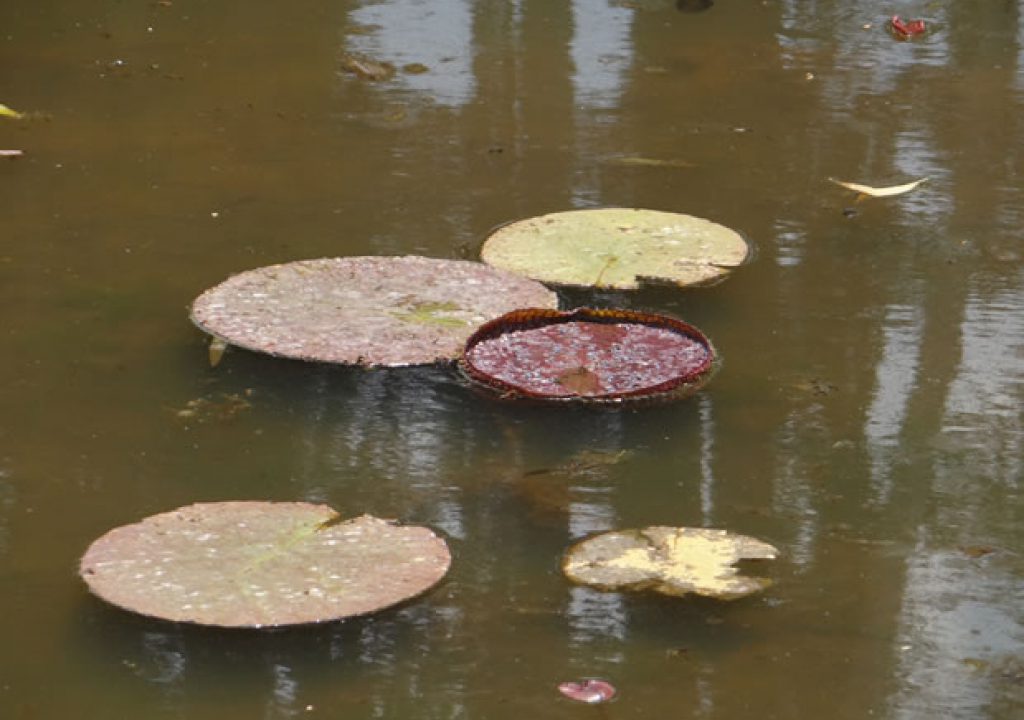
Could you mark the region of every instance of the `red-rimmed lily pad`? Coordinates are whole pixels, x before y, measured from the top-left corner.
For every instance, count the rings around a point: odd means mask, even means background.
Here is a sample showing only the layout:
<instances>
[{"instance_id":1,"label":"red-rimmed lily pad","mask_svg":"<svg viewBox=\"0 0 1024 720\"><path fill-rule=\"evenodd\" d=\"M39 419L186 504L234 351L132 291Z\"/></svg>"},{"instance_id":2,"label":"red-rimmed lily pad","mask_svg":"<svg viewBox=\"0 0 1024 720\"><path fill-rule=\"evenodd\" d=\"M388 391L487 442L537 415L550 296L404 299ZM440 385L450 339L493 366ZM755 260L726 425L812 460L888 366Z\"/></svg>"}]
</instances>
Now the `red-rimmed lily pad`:
<instances>
[{"instance_id":1,"label":"red-rimmed lily pad","mask_svg":"<svg viewBox=\"0 0 1024 720\"><path fill-rule=\"evenodd\" d=\"M739 233L709 220L683 214L632 208L603 208L552 213L511 223L500 228L489 236L482 247L481 256L484 262L547 283L569 286L634 290L647 282L683 286L707 284L719 281L747 259L750 247Z\"/></svg>"},{"instance_id":2,"label":"red-rimmed lily pad","mask_svg":"<svg viewBox=\"0 0 1024 720\"><path fill-rule=\"evenodd\" d=\"M81 560L80 574L92 592L109 603L134 612L166 620L212 626L257 628L323 622L374 612L423 593L443 578L451 562L446 542L427 528L401 525L367 515L343 521L331 507L306 503L225 502L194 504L112 530L93 542Z\"/></svg>"},{"instance_id":3,"label":"red-rimmed lily pad","mask_svg":"<svg viewBox=\"0 0 1024 720\"><path fill-rule=\"evenodd\" d=\"M300 261L256 269L233 276L198 297L192 307L191 319L201 329L225 343L277 356L330 363L394 366L420 365L452 360L459 354L466 339L480 324L518 307L557 307L557 297L540 283L474 262L424 258L415 256L393 257L368 256Z\"/></svg>"},{"instance_id":4,"label":"red-rimmed lily pad","mask_svg":"<svg viewBox=\"0 0 1024 720\"><path fill-rule=\"evenodd\" d=\"M717 357L711 342L699 329L670 316L624 310L580 308L565 312L542 309L515 310L484 325L468 339L459 367L469 381L507 397L547 401L613 404L636 400L677 399L693 393L708 381L717 367Z\"/></svg>"},{"instance_id":5,"label":"red-rimmed lily pad","mask_svg":"<svg viewBox=\"0 0 1024 720\"><path fill-rule=\"evenodd\" d=\"M694 594L725 600L736 599L764 589L772 583L769 579L742 575L734 564L742 560L773 559L779 554L776 548L758 539L718 529L654 526L645 528L611 531L588 538L570 548L563 561L563 572L574 582L607 591L640 591L649 590L672 596Z\"/></svg>"}]
</instances>

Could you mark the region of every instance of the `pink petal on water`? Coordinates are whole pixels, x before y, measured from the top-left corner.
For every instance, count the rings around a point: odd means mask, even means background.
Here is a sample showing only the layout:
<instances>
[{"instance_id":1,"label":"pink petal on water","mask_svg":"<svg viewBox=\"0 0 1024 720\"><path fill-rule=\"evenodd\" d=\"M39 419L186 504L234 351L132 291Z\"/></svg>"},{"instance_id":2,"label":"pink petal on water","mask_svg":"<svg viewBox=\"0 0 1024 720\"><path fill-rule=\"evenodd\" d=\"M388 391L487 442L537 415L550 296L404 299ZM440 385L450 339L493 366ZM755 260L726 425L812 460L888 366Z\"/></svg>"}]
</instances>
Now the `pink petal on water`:
<instances>
[{"instance_id":1,"label":"pink petal on water","mask_svg":"<svg viewBox=\"0 0 1024 720\"><path fill-rule=\"evenodd\" d=\"M558 687L559 691L565 696L576 701L594 704L609 701L616 695L616 688L606 681L594 679L588 679L578 682L563 682Z\"/></svg>"}]
</instances>

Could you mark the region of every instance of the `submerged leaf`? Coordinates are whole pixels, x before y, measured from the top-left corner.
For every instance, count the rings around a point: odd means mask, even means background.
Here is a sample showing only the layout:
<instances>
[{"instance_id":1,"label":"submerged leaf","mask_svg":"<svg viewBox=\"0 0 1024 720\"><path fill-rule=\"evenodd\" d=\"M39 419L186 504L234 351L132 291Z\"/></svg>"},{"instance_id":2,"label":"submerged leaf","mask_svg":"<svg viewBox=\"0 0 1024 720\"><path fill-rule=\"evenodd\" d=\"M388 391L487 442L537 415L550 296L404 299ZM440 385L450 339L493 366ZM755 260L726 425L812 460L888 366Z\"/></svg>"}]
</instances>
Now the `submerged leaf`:
<instances>
[{"instance_id":1,"label":"submerged leaf","mask_svg":"<svg viewBox=\"0 0 1024 720\"><path fill-rule=\"evenodd\" d=\"M425 527L401 526L367 515L344 521L328 506L303 503L227 502L195 504L112 530L94 542L81 560L80 573L92 592L112 604L138 613L167 620L225 627L262 627L322 622L376 611L423 593L446 574L451 558L445 542Z\"/></svg>"},{"instance_id":2,"label":"submerged leaf","mask_svg":"<svg viewBox=\"0 0 1024 720\"><path fill-rule=\"evenodd\" d=\"M486 263L549 283L569 286L635 289L646 283L666 283L682 286L710 283L721 279L746 260L749 250L746 241L735 231L704 219L682 214L640 209L605 208L554 213L515 222L498 229L484 243L480 256Z\"/></svg>"},{"instance_id":3,"label":"submerged leaf","mask_svg":"<svg viewBox=\"0 0 1024 720\"><path fill-rule=\"evenodd\" d=\"M842 181L832 178L828 179L835 184L858 193L862 196L877 197L890 197L910 192L929 179L927 178L922 178L912 182L900 185L884 187L875 187L861 184Z\"/></svg>"},{"instance_id":4,"label":"submerged leaf","mask_svg":"<svg viewBox=\"0 0 1024 720\"><path fill-rule=\"evenodd\" d=\"M607 532L587 539L570 548L563 561L563 570L571 581L608 591L631 590L651 590L673 596L683 596L691 593L719 599L735 599L758 591L770 585L770 580L740 575L734 564L743 559L773 559L778 555L775 548L757 539L720 530L676 527L653 526L646 528Z\"/></svg>"},{"instance_id":5,"label":"submerged leaf","mask_svg":"<svg viewBox=\"0 0 1024 720\"><path fill-rule=\"evenodd\" d=\"M211 367L217 367L221 361L229 345L226 341L217 337L211 337L208 350L209 363Z\"/></svg>"}]
</instances>

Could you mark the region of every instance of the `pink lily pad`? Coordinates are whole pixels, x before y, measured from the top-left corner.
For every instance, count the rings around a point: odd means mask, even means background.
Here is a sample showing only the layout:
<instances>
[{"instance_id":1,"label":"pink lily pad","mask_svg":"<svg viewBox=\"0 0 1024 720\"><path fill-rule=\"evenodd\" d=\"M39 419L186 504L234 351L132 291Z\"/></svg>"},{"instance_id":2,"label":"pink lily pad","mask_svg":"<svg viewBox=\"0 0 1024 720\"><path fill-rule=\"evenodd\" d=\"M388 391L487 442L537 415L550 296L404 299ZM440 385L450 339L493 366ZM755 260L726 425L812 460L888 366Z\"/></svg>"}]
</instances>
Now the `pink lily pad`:
<instances>
[{"instance_id":1,"label":"pink lily pad","mask_svg":"<svg viewBox=\"0 0 1024 720\"><path fill-rule=\"evenodd\" d=\"M343 521L330 507L305 503L225 502L195 504L111 530L91 544L80 563L80 575L94 594L113 605L151 617L210 626L255 628L324 622L373 612L419 595L441 580L451 563L446 543L427 528L401 525L367 515Z\"/></svg>"},{"instance_id":2,"label":"pink lily pad","mask_svg":"<svg viewBox=\"0 0 1024 720\"><path fill-rule=\"evenodd\" d=\"M596 704L606 702L614 698L617 693L616 689L608 682L598 679L587 679L580 681L563 682L557 687L564 696L576 701L591 704Z\"/></svg>"},{"instance_id":3,"label":"pink lily pad","mask_svg":"<svg viewBox=\"0 0 1024 720\"><path fill-rule=\"evenodd\" d=\"M450 361L458 355L467 338L480 324L521 306L557 307L557 296L538 282L479 263L412 256L394 257L367 256L308 260L260 268L240 273L201 294L194 302L191 315L194 324L223 343L282 357L319 362L381 366L405 366Z\"/></svg>"}]
</instances>

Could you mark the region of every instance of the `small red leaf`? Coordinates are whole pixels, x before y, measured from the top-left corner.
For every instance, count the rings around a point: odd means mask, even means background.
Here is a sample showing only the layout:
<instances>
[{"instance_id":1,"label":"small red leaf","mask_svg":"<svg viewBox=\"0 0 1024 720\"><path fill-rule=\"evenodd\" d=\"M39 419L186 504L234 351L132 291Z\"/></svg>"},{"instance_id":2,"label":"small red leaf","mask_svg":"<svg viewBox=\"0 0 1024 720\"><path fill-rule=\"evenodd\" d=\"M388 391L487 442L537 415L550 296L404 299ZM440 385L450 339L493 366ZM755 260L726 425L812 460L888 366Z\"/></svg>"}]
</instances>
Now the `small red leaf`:
<instances>
[{"instance_id":1,"label":"small red leaf","mask_svg":"<svg viewBox=\"0 0 1024 720\"><path fill-rule=\"evenodd\" d=\"M901 38L907 38L924 33L926 28L923 19L903 21L898 15L894 15L890 21L890 25L895 34Z\"/></svg>"},{"instance_id":2,"label":"small red leaf","mask_svg":"<svg viewBox=\"0 0 1024 720\"><path fill-rule=\"evenodd\" d=\"M578 682L564 682L557 687L564 696L577 701L592 704L607 702L616 696L616 689L608 682L597 679L588 679Z\"/></svg>"}]
</instances>

